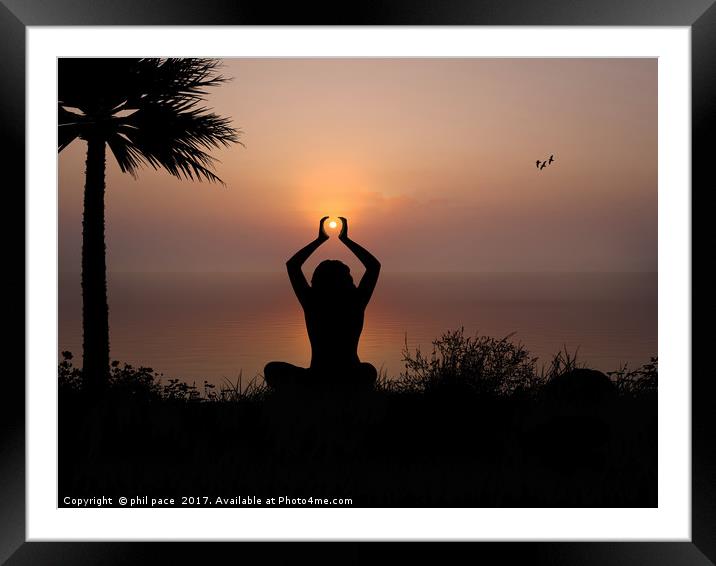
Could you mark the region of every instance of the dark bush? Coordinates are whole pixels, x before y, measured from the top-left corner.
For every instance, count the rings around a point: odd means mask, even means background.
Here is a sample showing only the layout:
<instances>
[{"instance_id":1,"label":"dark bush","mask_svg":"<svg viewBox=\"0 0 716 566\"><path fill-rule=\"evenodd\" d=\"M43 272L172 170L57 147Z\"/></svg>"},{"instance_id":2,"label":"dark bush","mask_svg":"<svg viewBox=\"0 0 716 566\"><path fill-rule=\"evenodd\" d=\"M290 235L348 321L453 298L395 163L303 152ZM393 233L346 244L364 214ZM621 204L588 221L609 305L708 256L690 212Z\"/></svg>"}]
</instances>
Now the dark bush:
<instances>
[{"instance_id":1,"label":"dark bush","mask_svg":"<svg viewBox=\"0 0 716 566\"><path fill-rule=\"evenodd\" d=\"M463 390L502 397L531 390L541 382L541 377L537 375L535 366L537 361L522 344L516 344L510 341L512 335L499 339L487 336L466 337L463 328L447 332L433 342L433 349L429 356L424 355L418 347L413 354L406 346L404 353L405 370L401 375L399 381L403 388L431 392L438 390Z\"/></svg>"}]
</instances>

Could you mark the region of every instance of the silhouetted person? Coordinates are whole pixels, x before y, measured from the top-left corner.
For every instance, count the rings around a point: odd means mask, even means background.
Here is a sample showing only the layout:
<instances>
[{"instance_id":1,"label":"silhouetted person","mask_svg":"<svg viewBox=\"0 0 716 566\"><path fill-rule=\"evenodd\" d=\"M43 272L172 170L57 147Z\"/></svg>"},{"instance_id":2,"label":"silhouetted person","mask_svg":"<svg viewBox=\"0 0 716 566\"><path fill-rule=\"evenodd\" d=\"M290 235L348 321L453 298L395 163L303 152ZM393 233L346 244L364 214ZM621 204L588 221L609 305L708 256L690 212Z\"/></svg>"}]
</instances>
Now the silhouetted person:
<instances>
[{"instance_id":1,"label":"silhouetted person","mask_svg":"<svg viewBox=\"0 0 716 566\"><path fill-rule=\"evenodd\" d=\"M322 385L372 388L378 376L375 367L360 361L357 352L358 344L364 321L364 312L376 285L380 269L380 262L363 247L349 239L346 219L341 216L342 225L339 238L361 261L366 270L358 286L354 284L349 267L339 260L326 260L317 265L309 285L302 271L302 266L311 254L329 238L324 229L324 223L328 216L320 220L318 237L295 254L286 264L289 277L294 291L304 311L307 330L312 350L311 363L308 369L283 362L271 362L266 365L264 372L266 383L274 389L295 388Z\"/></svg>"},{"instance_id":2,"label":"silhouetted person","mask_svg":"<svg viewBox=\"0 0 716 566\"><path fill-rule=\"evenodd\" d=\"M543 162L542 163L542 164L540 168L540 170L544 169L547 164L547 162L545 161Z\"/></svg>"},{"instance_id":3,"label":"silhouetted person","mask_svg":"<svg viewBox=\"0 0 716 566\"><path fill-rule=\"evenodd\" d=\"M536 167L539 168L540 168L540 163L543 163L539 160L537 160L536 163Z\"/></svg>"},{"instance_id":4,"label":"silhouetted person","mask_svg":"<svg viewBox=\"0 0 716 566\"><path fill-rule=\"evenodd\" d=\"M554 160L554 155L552 154L549 159L548 162L548 164L551 164Z\"/></svg>"}]
</instances>

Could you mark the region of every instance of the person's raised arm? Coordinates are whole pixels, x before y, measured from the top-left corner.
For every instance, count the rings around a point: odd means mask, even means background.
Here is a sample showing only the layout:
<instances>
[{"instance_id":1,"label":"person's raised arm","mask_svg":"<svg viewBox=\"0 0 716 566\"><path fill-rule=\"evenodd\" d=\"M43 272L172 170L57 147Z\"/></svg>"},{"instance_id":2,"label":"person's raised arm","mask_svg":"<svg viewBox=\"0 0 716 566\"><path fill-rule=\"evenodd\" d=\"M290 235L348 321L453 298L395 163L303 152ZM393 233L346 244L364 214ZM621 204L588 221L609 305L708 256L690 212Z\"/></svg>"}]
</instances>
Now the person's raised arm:
<instances>
[{"instance_id":1,"label":"person's raised arm","mask_svg":"<svg viewBox=\"0 0 716 566\"><path fill-rule=\"evenodd\" d=\"M342 222L342 228L339 235L339 239L354 253L364 266L366 270L358 286L358 290L365 304L369 302L377 282L381 265L379 261L367 250L349 238L348 233L347 219L343 217L339 217Z\"/></svg>"},{"instance_id":2,"label":"person's raised arm","mask_svg":"<svg viewBox=\"0 0 716 566\"><path fill-rule=\"evenodd\" d=\"M294 254L286 263L289 279L296 295L300 303L303 304L307 297L310 288L308 283L302 270L302 266L311 254L322 244L329 238L325 232L324 227L324 222L329 217L325 216L320 220L318 237Z\"/></svg>"}]
</instances>

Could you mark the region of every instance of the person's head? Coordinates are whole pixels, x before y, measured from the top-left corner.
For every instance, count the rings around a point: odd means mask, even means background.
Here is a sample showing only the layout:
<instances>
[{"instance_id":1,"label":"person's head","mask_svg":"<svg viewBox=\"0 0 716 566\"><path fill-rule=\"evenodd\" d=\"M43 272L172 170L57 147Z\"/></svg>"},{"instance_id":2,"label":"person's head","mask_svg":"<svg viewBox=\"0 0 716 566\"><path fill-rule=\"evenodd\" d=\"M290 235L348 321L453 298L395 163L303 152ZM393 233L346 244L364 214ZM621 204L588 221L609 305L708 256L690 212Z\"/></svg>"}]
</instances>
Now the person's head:
<instances>
[{"instance_id":1,"label":"person's head","mask_svg":"<svg viewBox=\"0 0 716 566\"><path fill-rule=\"evenodd\" d=\"M339 260L324 260L315 268L312 278L311 284L312 288L319 291L332 293L355 289L355 285L348 266Z\"/></svg>"}]
</instances>

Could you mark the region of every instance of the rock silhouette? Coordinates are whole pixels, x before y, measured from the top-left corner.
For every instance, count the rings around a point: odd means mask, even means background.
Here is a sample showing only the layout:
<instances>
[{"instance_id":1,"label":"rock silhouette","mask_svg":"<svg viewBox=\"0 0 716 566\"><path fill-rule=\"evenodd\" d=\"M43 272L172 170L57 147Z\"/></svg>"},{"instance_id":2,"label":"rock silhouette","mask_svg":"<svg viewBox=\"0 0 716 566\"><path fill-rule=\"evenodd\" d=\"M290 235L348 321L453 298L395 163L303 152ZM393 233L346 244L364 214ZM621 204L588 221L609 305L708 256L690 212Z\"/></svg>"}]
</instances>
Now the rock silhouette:
<instances>
[{"instance_id":1,"label":"rock silhouette","mask_svg":"<svg viewBox=\"0 0 716 566\"><path fill-rule=\"evenodd\" d=\"M607 375L599 371L585 368L577 368L556 377L546 385L544 394L546 398L556 403L574 405L584 408L597 406L612 400L618 395L616 388Z\"/></svg>"},{"instance_id":2,"label":"rock silhouette","mask_svg":"<svg viewBox=\"0 0 716 566\"><path fill-rule=\"evenodd\" d=\"M541 395L546 404L543 418L534 431L533 447L534 453L545 465L563 473L572 473L579 468L602 470L608 461L606 452L613 434L611 422L615 402L618 396L617 388L605 374L596 370L584 368L577 368L555 377L545 387Z\"/></svg>"}]
</instances>

